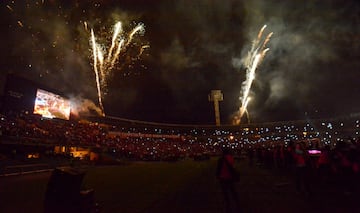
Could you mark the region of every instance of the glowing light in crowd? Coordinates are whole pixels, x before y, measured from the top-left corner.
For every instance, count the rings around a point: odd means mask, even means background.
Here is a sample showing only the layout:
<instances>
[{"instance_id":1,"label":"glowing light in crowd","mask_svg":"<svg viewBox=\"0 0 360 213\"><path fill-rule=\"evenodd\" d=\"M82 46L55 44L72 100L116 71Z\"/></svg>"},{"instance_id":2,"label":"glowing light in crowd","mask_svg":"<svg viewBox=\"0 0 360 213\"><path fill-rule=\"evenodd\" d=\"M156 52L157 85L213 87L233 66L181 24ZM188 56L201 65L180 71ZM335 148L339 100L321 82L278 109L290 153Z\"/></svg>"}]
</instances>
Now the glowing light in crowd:
<instances>
[{"instance_id":1,"label":"glowing light in crowd","mask_svg":"<svg viewBox=\"0 0 360 213\"><path fill-rule=\"evenodd\" d=\"M249 103L250 99L249 95L252 84L255 79L255 73L258 66L261 62L270 48L266 48L266 45L269 41L273 33L272 32L267 35L263 41L263 33L267 25L264 25L259 32L257 36L253 42L251 49L248 53L243 63L246 69L246 78L244 82L240 93L241 95L239 99L241 101L241 105L239 109L238 114L235 119L236 119L235 123L240 124L242 118L245 112L247 112L247 107Z\"/></svg>"},{"instance_id":2,"label":"glowing light in crowd","mask_svg":"<svg viewBox=\"0 0 360 213\"><path fill-rule=\"evenodd\" d=\"M103 115L105 115L103 103L103 94L102 90L106 87L107 79L109 75L113 69L116 63L119 59L121 54L126 52L127 48L132 44L133 39L136 34L143 34L145 31L143 24L139 24L130 32L128 36L123 35L123 30L121 22L117 22L114 26L113 34L112 35L111 44L106 53L106 48L99 44L96 37L93 29L91 29L91 43L93 55L93 67L95 74L99 104L102 111ZM137 58L141 55L145 48L149 48L149 45L145 45L140 48L139 53L135 58ZM84 27L87 28L87 24L88 23L84 22Z\"/></svg>"}]
</instances>

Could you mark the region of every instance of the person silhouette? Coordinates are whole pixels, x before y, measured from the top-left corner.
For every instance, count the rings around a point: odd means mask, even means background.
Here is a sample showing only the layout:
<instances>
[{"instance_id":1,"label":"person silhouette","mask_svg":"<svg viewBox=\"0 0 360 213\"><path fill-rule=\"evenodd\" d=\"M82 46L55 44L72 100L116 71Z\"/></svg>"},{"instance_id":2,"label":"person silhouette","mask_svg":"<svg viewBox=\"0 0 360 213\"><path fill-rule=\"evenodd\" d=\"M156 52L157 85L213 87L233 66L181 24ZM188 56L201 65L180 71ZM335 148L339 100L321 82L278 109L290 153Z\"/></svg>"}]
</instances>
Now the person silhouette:
<instances>
[{"instance_id":1,"label":"person silhouette","mask_svg":"<svg viewBox=\"0 0 360 213\"><path fill-rule=\"evenodd\" d=\"M235 179L234 175L232 171L234 168L234 163L235 163L233 155L231 153L229 148L225 147L222 151L222 155L219 159L217 165L217 167L216 176L219 182L223 195L224 200L225 212L232 212L232 210L236 210L238 213L239 209L239 203L238 194L235 187Z\"/></svg>"}]
</instances>

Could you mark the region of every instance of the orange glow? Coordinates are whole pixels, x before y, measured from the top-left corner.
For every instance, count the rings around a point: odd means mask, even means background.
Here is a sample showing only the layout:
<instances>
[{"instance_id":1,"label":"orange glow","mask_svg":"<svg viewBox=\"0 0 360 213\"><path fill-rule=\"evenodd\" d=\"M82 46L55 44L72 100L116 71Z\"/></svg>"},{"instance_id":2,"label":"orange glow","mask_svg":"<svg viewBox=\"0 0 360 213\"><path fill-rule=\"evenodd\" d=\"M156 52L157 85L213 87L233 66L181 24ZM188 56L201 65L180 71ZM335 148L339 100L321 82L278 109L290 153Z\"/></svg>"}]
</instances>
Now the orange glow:
<instances>
[{"instance_id":1,"label":"orange glow","mask_svg":"<svg viewBox=\"0 0 360 213\"><path fill-rule=\"evenodd\" d=\"M32 154L28 154L27 157L28 159L35 158L35 159L39 158L39 153L30 153Z\"/></svg>"}]
</instances>

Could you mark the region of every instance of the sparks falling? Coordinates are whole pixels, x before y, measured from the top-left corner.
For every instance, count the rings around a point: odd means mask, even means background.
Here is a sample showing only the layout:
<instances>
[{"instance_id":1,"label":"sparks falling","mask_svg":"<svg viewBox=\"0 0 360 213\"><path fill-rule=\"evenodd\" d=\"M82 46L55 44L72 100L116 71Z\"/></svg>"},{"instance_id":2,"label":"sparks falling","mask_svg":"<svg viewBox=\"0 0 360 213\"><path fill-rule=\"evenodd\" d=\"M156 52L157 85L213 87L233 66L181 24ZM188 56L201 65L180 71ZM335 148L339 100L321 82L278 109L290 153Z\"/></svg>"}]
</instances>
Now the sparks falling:
<instances>
[{"instance_id":1,"label":"sparks falling","mask_svg":"<svg viewBox=\"0 0 360 213\"><path fill-rule=\"evenodd\" d=\"M97 89L98 96L98 100L103 116L105 113L103 103L103 94L102 90L106 87L108 77L115 65L119 59L121 54L126 52L127 49L132 43L134 36L138 34L143 34L145 31L143 24L139 24L131 31L127 37L122 34L123 31L121 22L117 22L114 26L113 34L112 35L111 44L107 52L105 50L96 40L95 34L93 29L91 29L91 42L93 57L93 67L95 74ZM142 53L143 49L141 47L138 55Z\"/></svg>"},{"instance_id":2,"label":"sparks falling","mask_svg":"<svg viewBox=\"0 0 360 213\"><path fill-rule=\"evenodd\" d=\"M240 102L241 100L241 105L239 109L236 123L239 124L245 112L247 112L247 107L251 99L249 96L250 90L253 82L255 78L255 73L258 66L262 61L266 54L269 49L270 48L266 48L267 43L269 42L271 37L273 33L269 33L263 40L263 33L266 27L266 25L264 25L259 32L257 36L253 42L251 49L248 53L244 61L244 65L246 69L246 78L244 82L240 93L241 95L239 98Z\"/></svg>"}]
</instances>

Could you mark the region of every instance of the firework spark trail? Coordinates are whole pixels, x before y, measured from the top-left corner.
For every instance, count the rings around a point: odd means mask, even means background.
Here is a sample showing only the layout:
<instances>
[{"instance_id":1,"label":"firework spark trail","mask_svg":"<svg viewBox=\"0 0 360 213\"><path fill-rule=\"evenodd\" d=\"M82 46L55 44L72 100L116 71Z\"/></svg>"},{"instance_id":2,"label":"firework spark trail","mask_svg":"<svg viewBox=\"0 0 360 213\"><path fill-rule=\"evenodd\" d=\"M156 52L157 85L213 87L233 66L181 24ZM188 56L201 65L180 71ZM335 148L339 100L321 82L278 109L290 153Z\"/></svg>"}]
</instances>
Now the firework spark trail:
<instances>
[{"instance_id":1,"label":"firework spark trail","mask_svg":"<svg viewBox=\"0 0 360 213\"><path fill-rule=\"evenodd\" d=\"M88 31L88 25L86 21L83 22L85 30Z\"/></svg>"},{"instance_id":2,"label":"firework spark trail","mask_svg":"<svg viewBox=\"0 0 360 213\"><path fill-rule=\"evenodd\" d=\"M243 107L245 111L246 110L247 104L249 100L249 95L252 83L255 78L255 72L258 65L259 64L261 55L259 54L258 53L255 57L255 58L252 65L251 64L250 69L247 75L247 77L245 85L243 88L243 96L241 100L242 102L242 109ZM243 114L244 113L240 114L242 116Z\"/></svg>"},{"instance_id":3,"label":"firework spark trail","mask_svg":"<svg viewBox=\"0 0 360 213\"><path fill-rule=\"evenodd\" d=\"M248 114L247 110L247 106L251 99L252 98L248 97L245 102L244 104L240 109L240 114L243 115L246 111Z\"/></svg>"},{"instance_id":4,"label":"firework spark trail","mask_svg":"<svg viewBox=\"0 0 360 213\"><path fill-rule=\"evenodd\" d=\"M97 88L99 103L101 110L105 116L102 100L102 88L106 87L108 77L116 62L119 58L120 54L126 51L127 48L131 43L135 34L139 33L143 33L145 30L143 24L139 24L131 31L126 39L121 35L122 31L122 22L117 22L114 26L113 34L112 36L111 45L108 51L106 57L106 53L101 45L96 42L96 38L93 29L91 29L91 39L93 55L93 64L96 80ZM143 49L142 47L139 52L142 53ZM84 23L85 28L87 28L87 24ZM144 48L149 47L145 45Z\"/></svg>"},{"instance_id":5,"label":"firework spark trail","mask_svg":"<svg viewBox=\"0 0 360 213\"><path fill-rule=\"evenodd\" d=\"M91 30L91 37L93 52L93 64L96 80L97 87L98 99L101 110L103 115L104 115L104 109L102 101L102 96L101 92L100 79L98 70L97 65L97 46L93 30Z\"/></svg>"},{"instance_id":6,"label":"firework spark trail","mask_svg":"<svg viewBox=\"0 0 360 213\"><path fill-rule=\"evenodd\" d=\"M121 33L122 29L122 24L121 22L117 22L115 25L115 28L114 33L112 38L112 42L109 52L107 61L108 59L109 61L112 55L113 50L115 46L117 37L118 37L119 33Z\"/></svg>"},{"instance_id":7,"label":"firework spark trail","mask_svg":"<svg viewBox=\"0 0 360 213\"><path fill-rule=\"evenodd\" d=\"M247 113L247 107L250 100L250 99L249 95L252 84L255 78L255 74L257 67L265 56L269 48L265 48L267 43L269 42L271 37L273 33L272 32L267 35L264 40L263 42L262 40L262 36L264 31L266 27L266 25L264 25L260 30L258 34L256 39L253 41L251 49L248 53L246 59L245 57L244 63L246 70L246 79L243 83L242 89L241 92L242 96L239 98L241 102L241 105L239 109L239 119L238 123L240 123L241 119L243 116L246 111Z\"/></svg>"},{"instance_id":8,"label":"firework spark trail","mask_svg":"<svg viewBox=\"0 0 360 213\"><path fill-rule=\"evenodd\" d=\"M139 58L145 50L145 49L150 48L150 45L144 45L140 47L140 49L139 53L136 58Z\"/></svg>"},{"instance_id":9,"label":"firework spark trail","mask_svg":"<svg viewBox=\"0 0 360 213\"><path fill-rule=\"evenodd\" d=\"M111 61L109 57L110 65L110 69L112 69L118 57L122 50L125 51L127 46L129 46L133 39L133 37L136 33L140 33L144 32L144 28L143 24L138 24L131 32L129 35L129 36L125 45L124 44L125 40L124 39L120 39L117 49Z\"/></svg>"},{"instance_id":10,"label":"firework spark trail","mask_svg":"<svg viewBox=\"0 0 360 213\"><path fill-rule=\"evenodd\" d=\"M255 39L256 44L254 45L257 45L261 39L262 35L264 31L267 26L265 24L260 30L258 34L256 41Z\"/></svg>"},{"instance_id":11,"label":"firework spark trail","mask_svg":"<svg viewBox=\"0 0 360 213\"><path fill-rule=\"evenodd\" d=\"M133 38L134 35L139 32L140 33L144 32L144 25L142 24L138 24L131 32L129 35L129 38L126 44L127 47L131 42Z\"/></svg>"},{"instance_id":12,"label":"firework spark trail","mask_svg":"<svg viewBox=\"0 0 360 213\"><path fill-rule=\"evenodd\" d=\"M98 58L97 58L99 66L100 72L99 74L100 78L100 82L103 87L106 87L106 75L107 75L104 65L104 56L100 45L97 45L97 52L98 52L97 54Z\"/></svg>"},{"instance_id":13,"label":"firework spark trail","mask_svg":"<svg viewBox=\"0 0 360 213\"><path fill-rule=\"evenodd\" d=\"M113 58L112 57L110 69L112 69L116 61L116 60L120 53L124 44L125 40L123 39L121 39L118 44L118 46Z\"/></svg>"},{"instance_id":14,"label":"firework spark trail","mask_svg":"<svg viewBox=\"0 0 360 213\"><path fill-rule=\"evenodd\" d=\"M13 8L11 6L7 5L5 6L12 12L13 12Z\"/></svg>"},{"instance_id":15,"label":"firework spark trail","mask_svg":"<svg viewBox=\"0 0 360 213\"><path fill-rule=\"evenodd\" d=\"M20 27L24 27L23 23L21 21L17 21L17 22Z\"/></svg>"}]
</instances>

